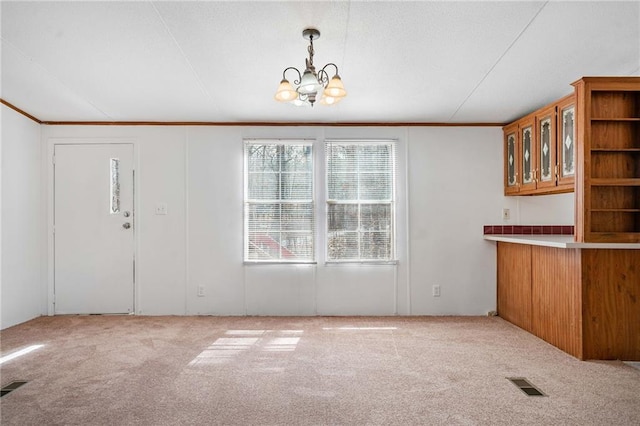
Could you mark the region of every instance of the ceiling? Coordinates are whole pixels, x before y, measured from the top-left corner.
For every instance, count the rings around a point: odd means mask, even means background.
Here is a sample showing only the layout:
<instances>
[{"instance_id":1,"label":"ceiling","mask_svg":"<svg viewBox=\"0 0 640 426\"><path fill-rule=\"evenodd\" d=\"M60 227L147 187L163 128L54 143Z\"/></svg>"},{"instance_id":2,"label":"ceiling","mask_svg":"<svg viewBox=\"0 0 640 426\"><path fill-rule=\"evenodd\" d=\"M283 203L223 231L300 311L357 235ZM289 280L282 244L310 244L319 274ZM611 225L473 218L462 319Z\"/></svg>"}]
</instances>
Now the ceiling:
<instances>
[{"instance_id":1,"label":"ceiling","mask_svg":"<svg viewBox=\"0 0 640 426\"><path fill-rule=\"evenodd\" d=\"M125 121L381 123L506 123L571 92L570 83L585 75L640 75L640 2L388 2L340 1L329 2L153 1L111 2L13 2L1 1L1 98L43 121ZM335 61L349 95L339 105L299 108L272 99L285 67L295 66L303 70L308 42L300 34L305 27L319 28L322 36L314 43L316 68Z\"/></svg>"}]
</instances>

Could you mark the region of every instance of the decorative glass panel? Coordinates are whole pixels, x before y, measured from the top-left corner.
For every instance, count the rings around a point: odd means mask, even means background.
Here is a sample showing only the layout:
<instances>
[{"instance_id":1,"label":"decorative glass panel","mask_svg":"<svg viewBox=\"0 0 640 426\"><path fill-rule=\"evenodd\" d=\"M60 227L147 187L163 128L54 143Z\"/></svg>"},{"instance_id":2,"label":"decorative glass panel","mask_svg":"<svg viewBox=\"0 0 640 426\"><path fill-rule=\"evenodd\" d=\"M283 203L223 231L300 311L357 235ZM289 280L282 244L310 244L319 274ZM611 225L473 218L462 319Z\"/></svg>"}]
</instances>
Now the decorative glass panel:
<instances>
[{"instance_id":1,"label":"decorative glass panel","mask_svg":"<svg viewBox=\"0 0 640 426\"><path fill-rule=\"evenodd\" d=\"M522 170L523 176L522 180L523 184L533 183L532 162L531 164L532 157L531 153L532 143L532 127L530 126L523 129L522 132L522 144L523 148L522 161Z\"/></svg>"},{"instance_id":2,"label":"decorative glass panel","mask_svg":"<svg viewBox=\"0 0 640 426\"><path fill-rule=\"evenodd\" d=\"M574 159L575 145L574 107L572 106L562 110L562 176L575 176L575 163Z\"/></svg>"},{"instance_id":3,"label":"decorative glass panel","mask_svg":"<svg viewBox=\"0 0 640 426\"><path fill-rule=\"evenodd\" d=\"M551 148L551 119L549 116L540 122L540 180L544 182L552 181Z\"/></svg>"},{"instance_id":4,"label":"decorative glass panel","mask_svg":"<svg viewBox=\"0 0 640 426\"><path fill-rule=\"evenodd\" d=\"M508 180L508 186L515 186L517 182L516 171L515 173L516 165L515 153L516 149L516 133L507 136L507 166L508 174L507 172Z\"/></svg>"},{"instance_id":5,"label":"decorative glass panel","mask_svg":"<svg viewBox=\"0 0 640 426\"><path fill-rule=\"evenodd\" d=\"M110 161L110 214L116 214L120 213L120 189L119 170L120 160L116 158L111 158Z\"/></svg>"}]
</instances>

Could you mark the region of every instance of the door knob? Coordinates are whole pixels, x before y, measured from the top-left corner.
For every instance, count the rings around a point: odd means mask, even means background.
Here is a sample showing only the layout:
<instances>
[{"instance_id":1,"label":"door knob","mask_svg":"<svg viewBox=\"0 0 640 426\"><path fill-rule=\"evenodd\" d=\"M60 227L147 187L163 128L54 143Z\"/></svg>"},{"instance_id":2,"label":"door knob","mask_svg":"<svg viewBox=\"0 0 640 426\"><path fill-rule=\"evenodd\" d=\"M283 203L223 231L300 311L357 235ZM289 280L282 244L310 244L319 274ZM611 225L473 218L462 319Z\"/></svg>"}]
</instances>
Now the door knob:
<instances>
[{"instance_id":1,"label":"door knob","mask_svg":"<svg viewBox=\"0 0 640 426\"><path fill-rule=\"evenodd\" d=\"M129 211L125 211L123 214L124 217L128 217L130 216L130 212Z\"/></svg>"},{"instance_id":2,"label":"door knob","mask_svg":"<svg viewBox=\"0 0 640 426\"><path fill-rule=\"evenodd\" d=\"M124 229L129 229L131 226L132 225L128 222L126 222L122 225Z\"/></svg>"}]
</instances>

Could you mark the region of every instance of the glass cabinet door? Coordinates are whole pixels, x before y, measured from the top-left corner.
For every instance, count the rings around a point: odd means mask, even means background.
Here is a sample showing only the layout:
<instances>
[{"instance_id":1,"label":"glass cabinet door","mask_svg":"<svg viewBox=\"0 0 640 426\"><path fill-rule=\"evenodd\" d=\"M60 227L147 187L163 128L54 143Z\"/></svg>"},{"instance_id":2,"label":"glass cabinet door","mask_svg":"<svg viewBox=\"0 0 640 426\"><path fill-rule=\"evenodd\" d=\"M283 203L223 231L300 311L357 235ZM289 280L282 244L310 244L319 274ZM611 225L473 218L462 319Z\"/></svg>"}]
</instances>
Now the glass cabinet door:
<instances>
[{"instance_id":1,"label":"glass cabinet door","mask_svg":"<svg viewBox=\"0 0 640 426\"><path fill-rule=\"evenodd\" d=\"M535 166L536 160L534 154L533 120L529 120L520 123L521 151L521 172L522 176L521 181L521 190L532 189L536 188Z\"/></svg>"},{"instance_id":2,"label":"glass cabinet door","mask_svg":"<svg viewBox=\"0 0 640 426\"><path fill-rule=\"evenodd\" d=\"M545 182L552 181L551 152L550 142L551 128L551 117L548 117L540 122L540 129L539 127L540 135L540 181Z\"/></svg>"},{"instance_id":3,"label":"glass cabinet door","mask_svg":"<svg viewBox=\"0 0 640 426\"><path fill-rule=\"evenodd\" d=\"M575 95L570 95L560 100L557 104L557 127L556 131L557 137L557 153L558 157L557 161L557 177L558 185L566 188L570 188L574 185L576 170L576 157L577 153L576 144L576 125L575 120L576 116L575 103Z\"/></svg>"},{"instance_id":4,"label":"glass cabinet door","mask_svg":"<svg viewBox=\"0 0 640 426\"><path fill-rule=\"evenodd\" d=\"M556 173L556 108L553 106L543 110L536 114L536 124L537 134L536 138L538 163L537 168L537 188L550 187L555 187L557 178Z\"/></svg>"},{"instance_id":5,"label":"glass cabinet door","mask_svg":"<svg viewBox=\"0 0 640 426\"><path fill-rule=\"evenodd\" d=\"M522 129L522 144L523 148L522 165L523 184L529 184L533 182L533 178L532 155L532 129L530 126Z\"/></svg>"},{"instance_id":6,"label":"glass cabinet door","mask_svg":"<svg viewBox=\"0 0 640 426\"><path fill-rule=\"evenodd\" d=\"M561 110L562 124L562 153L561 176L566 177L575 175L575 127L574 123L575 111L575 107L572 105Z\"/></svg>"},{"instance_id":7,"label":"glass cabinet door","mask_svg":"<svg viewBox=\"0 0 640 426\"><path fill-rule=\"evenodd\" d=\"M504 134L503 162L504 166L504 188L505 194L514 194L519 192L520 185L519 180L519 155L518 132L518 127L517 122L503 128Z\"/></svg>"},{"instance_id":8,"label":"glass cabinet door","mask_svg":"<svg viewBox=\"0 0 640 426\"><path fill-rule=\"evenodd\" d=\"M507 186L512 187L517 185L516 162L516 133L512 133L507 136Z\"/></svg>"}]
</instances>

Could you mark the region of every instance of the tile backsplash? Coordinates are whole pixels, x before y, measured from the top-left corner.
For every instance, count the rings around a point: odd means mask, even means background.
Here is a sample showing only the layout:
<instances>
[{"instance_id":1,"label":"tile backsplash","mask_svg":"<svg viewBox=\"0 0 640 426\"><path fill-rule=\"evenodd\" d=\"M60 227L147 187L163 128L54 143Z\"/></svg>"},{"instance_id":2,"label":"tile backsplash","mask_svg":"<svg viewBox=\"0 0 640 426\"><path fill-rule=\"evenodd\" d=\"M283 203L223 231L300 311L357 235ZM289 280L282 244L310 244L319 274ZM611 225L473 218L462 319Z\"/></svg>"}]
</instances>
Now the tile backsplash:
<instances>
[{"instance_id":1,"label":"tile backsplash","mask_svg":"<svg viewBox=\"0 0 640 426\"><path fill-rule=\"evenodd\" d=\"M485 225L483 231L484 235L574 235L574 225Z\"/></svg>"}]
</instances>

